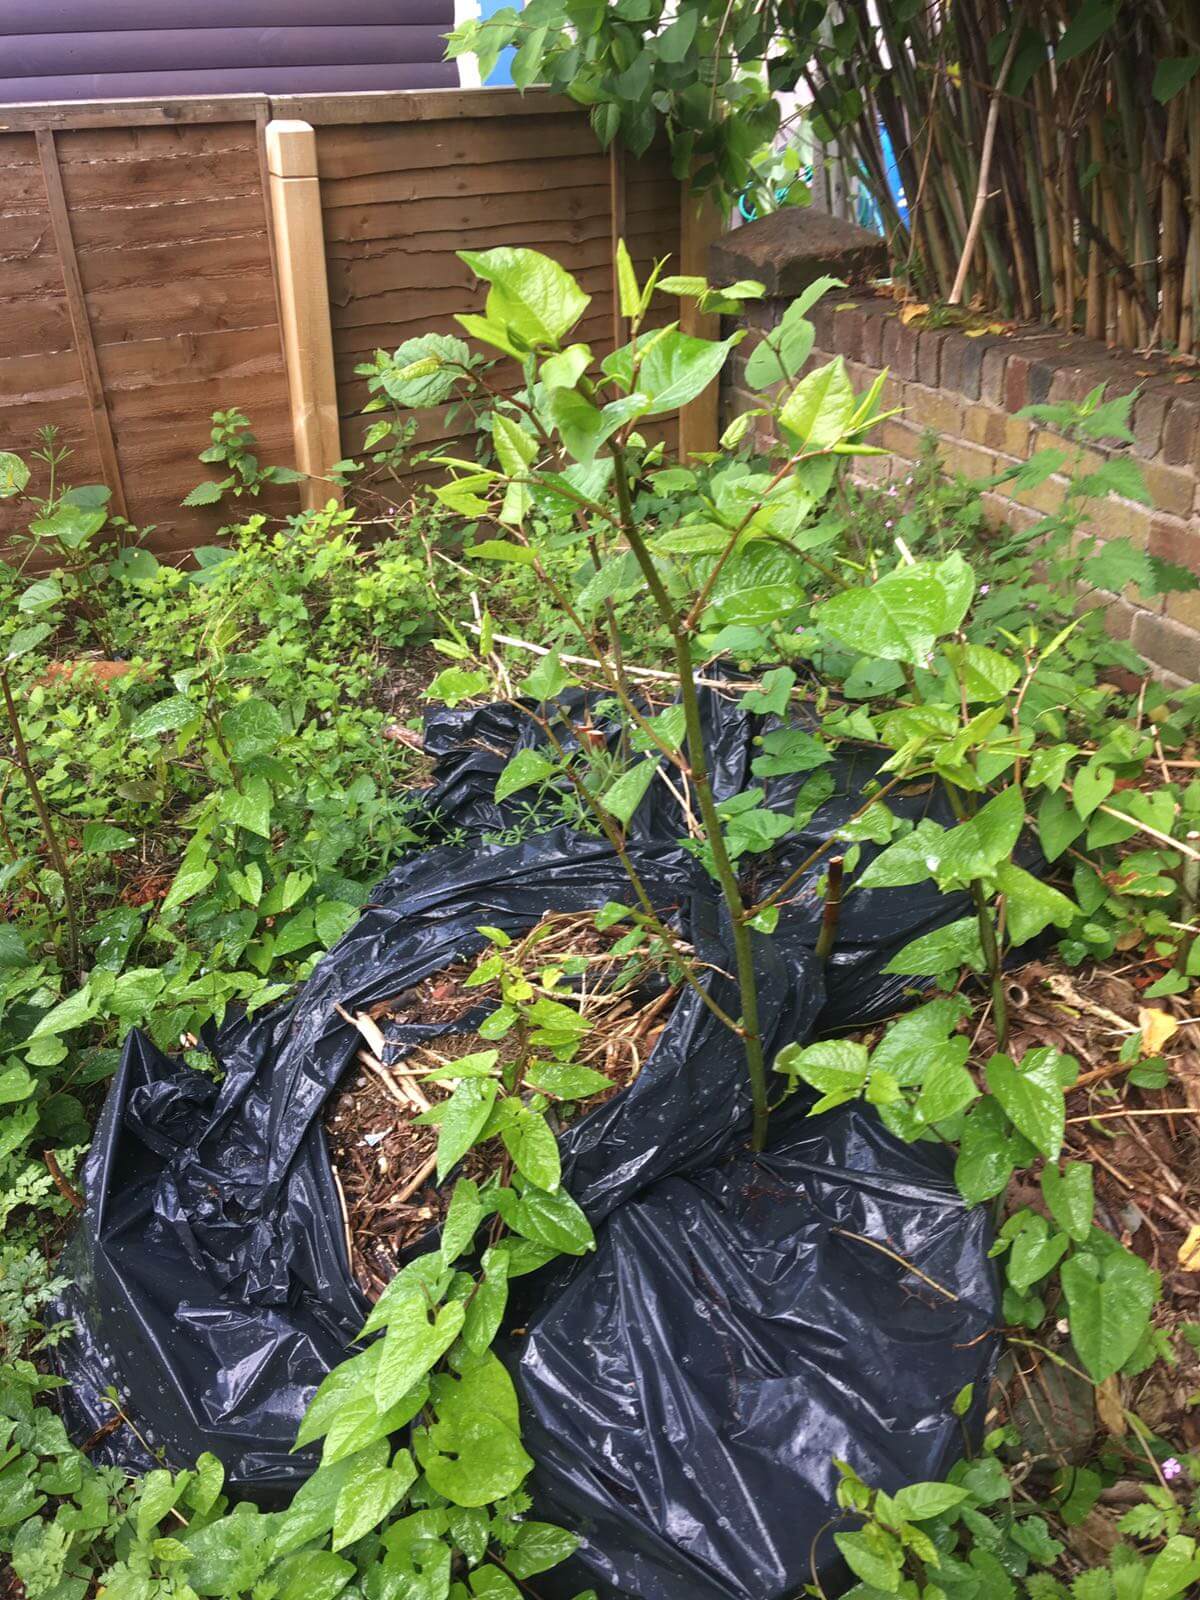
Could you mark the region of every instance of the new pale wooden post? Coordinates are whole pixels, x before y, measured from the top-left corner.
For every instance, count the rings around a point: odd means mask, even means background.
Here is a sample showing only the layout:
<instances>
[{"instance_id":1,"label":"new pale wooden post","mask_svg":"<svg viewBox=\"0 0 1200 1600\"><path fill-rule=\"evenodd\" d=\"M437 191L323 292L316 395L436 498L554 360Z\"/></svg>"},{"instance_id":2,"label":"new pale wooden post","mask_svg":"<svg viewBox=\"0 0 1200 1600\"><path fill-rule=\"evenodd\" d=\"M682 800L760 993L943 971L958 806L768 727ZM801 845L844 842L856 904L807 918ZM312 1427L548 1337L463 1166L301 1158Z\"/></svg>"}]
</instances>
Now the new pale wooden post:
<instances>
[{"instance_id":1,"label":"new pale wooden post","mask_svg":"<svg viewBox=\"0 0 1200 1600\"><path fill-rule=\"evenodd\" d=\"M680 271L682 275L708 277L708 248L723 232L720 209L709 198L697 199L686 182L681 187L680 242ZM716 451L719 439L719 380L714 380L695 400L681 410L679 418L679 456L682 461L692 452ZM706 339L720 338L719 316L701 314L695 299L685 298L680 301L680 327L682 332Z\"/></svg>"},{"instance_id":2,"label":"new pale wooden post","mask_svg":"<svg viewBox=\"0 0 1200 1600\"><path fill-rule=\"evenodd\" d=\"M332 498L342 500L341 491L329 481L330 469L342 458L315 130L307 122L276 120L267 125L265 138L276 243L279 295L297 468L306 476L299 489L305 509L323 506Z\"/></svg>"}]
</instances>

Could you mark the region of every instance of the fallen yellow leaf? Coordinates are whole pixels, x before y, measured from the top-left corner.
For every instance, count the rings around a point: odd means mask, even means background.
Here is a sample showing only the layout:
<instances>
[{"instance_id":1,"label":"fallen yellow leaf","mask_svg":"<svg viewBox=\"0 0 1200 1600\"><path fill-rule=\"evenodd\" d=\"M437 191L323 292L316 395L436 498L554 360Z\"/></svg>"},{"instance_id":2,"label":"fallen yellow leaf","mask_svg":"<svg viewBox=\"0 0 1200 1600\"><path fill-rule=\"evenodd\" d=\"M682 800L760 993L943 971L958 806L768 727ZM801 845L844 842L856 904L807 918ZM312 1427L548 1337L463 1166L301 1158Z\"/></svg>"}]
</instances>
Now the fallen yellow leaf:
<instances>
[{"instance_id":1,"label":"fallen yellow leaf","mask_svg":"<svg viewBox=\"0 0 1200 1600\"><path fill-rule=\"evenodd\" d=\"M1138 1021L1142 1036L1141 1047L1143 1056L1154 1056L1160 1053L1163 1045L1178 1031L1179 1023L1173 1016L1157 1008L1140 1008L1138 1012Z\"/></svg>"},{"instance_id":2,"label":"fallen yellow leaf","mask_svg":"<svg viewBox=\"0 0 1200 1600\"><path fill-rule=\"evenodd\" d=\"M1193 1225L1178 1250L1178 1264L1184 1271L1200 1272L1200 1225Z\"/></svg>"},{"instance_id":3,"label":"fallen yellow leaf","mask_svg":"<svg viewBox=\"0 0 1200 1600\"><path fill-rule=\"evenodd\" d=\"M917 317L925 314L930 310L927 303L912 303L903 307L899 314L901 322L906 325L910 324Z\"/></svg>"}]
</instances>

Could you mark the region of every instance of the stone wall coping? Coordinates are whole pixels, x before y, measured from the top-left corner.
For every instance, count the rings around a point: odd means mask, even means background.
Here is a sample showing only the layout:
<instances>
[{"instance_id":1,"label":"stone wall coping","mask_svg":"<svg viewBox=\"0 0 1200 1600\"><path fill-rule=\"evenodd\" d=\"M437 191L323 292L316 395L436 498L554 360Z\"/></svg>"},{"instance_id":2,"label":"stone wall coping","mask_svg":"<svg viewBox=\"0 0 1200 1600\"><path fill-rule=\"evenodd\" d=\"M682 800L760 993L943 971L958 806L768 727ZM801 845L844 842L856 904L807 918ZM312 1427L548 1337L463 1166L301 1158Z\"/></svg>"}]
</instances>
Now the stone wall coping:
<instances>
[{"instance_id":1,"label":"stone wall coping","mask_svg":"<svg viewBox=\"0 0 1200 1600\"><path fill-rule=\"evenodd\" d=\"M883 238L853 223L814 209L785 207L723 235L709 249L709 277L718 283L750 278L763 284L769 297L793 298L817 278L827 274L855 283L875 278L887 271L887 249Z\"/></svg>"}]
</instances>

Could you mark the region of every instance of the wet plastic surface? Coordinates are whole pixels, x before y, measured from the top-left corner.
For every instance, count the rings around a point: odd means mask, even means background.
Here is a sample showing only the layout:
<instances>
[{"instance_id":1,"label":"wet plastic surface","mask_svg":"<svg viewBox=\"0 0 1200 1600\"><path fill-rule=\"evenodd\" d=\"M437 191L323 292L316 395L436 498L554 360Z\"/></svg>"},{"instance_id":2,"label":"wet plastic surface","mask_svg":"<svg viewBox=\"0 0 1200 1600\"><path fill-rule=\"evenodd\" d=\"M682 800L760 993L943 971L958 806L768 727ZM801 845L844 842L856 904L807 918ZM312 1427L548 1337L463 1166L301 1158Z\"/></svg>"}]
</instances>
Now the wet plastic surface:
<instances>
[{"instance_id":1,"label":"wet plastic surface","mask_svg":"<svg viewBox=\"0 0 1200 1600\"><path fill-rule=\"evenodd\" d=\"M563 1137L565 1182L599 1230L596 1255L522 1280L521 1321L531 1332L511 1349L537 1469L539 1510L588 1535L572 1577L641 1600L787 1595L807 1579L808 1545L826 1514L834 1453L886 1484L935 1475L955 1453L954 1394L988 1368L990 1341L960 1348L991 1323L996 1301L983 1220L965 1213L937 1155L900 1145L856 1108L806 1122L800 1102L774 1121L772 1152L756 1161L744 1152L749 1106L741 1049L692 993L684 993L643 1072L627 1091L577 1122ZM438 761L430 811L456 840L403 862L377 888L361 918L288 1005L220 1029L209 1042L223 1078L202 1076L131 1033L86 1164L87 1209L64 1262L79 1336L62 1348L72 1423L88 1435L111 1415L102 1390L113 1384L147 1441L177 1467L212 1449L226 1464L231 1488L270 1504L289 1495L313 1466L313 1455L289 1450L310 1393L361 1327L365 1305L351 1278L320 1113L360 1042L340 1015L392 996L481 948L480 923L521 932L545 915L630 899L625 873L606 841L560 826L513 844L487 842L517 814L493 799L495 779L516 745L535 738L528 718L502 706L430 716L426 744ZM820 923L819 864L788 898L776 935L755 943L768 1048L889 1012L903 1002L907 983L880 971L901 943L963 913L963 902L926 887L849 896L834 958L823 975L810 952ZM729 942L705 872L684 847L676 800L655 783L631 827L629 850L655 904L716 968L731 969ZM870 751L835 764L835 793L779 858L757 858L760 891L779 881L854 810L875 758ZM703 700L718 799L743 791L762 722L708 691ZM833 1225L888 1241L958 1298L936 1296L884 1254L831 1232ZM133 1468L147 1463L125 1428L97 1451ZM798 779L771 786L769 801L790 810ZM894 811L925 815L928 792L896 800ZM719 999L735 1004L731 980L712 972ZM393 1028L398 1045L438 1030Z\"/></svg>"}]
</instances>

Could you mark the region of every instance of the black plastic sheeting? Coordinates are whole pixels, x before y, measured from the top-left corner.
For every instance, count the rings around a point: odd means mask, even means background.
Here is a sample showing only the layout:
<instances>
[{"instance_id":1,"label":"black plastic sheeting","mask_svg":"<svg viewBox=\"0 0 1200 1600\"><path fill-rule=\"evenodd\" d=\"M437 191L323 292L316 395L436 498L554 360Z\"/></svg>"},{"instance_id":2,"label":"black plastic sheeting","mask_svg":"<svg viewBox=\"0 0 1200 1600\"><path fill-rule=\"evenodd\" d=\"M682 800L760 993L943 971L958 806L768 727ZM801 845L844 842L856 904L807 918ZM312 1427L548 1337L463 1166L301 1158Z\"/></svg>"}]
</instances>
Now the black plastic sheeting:
<instances>
[{"instance_id":1,"label":"black plastic sheeting","mask_svg":"<svg viewBox=\"0 0 1200 1600\"><path fill-rule=\"evenodd\" d=\"M598 1230L597 1252L520 1280L504 1348L522 1398L538 1511L586 1536L565 1572L539 1577L539 1594L566 1595L593 1584L606 1598L775 1600L809 1580L810 1543L828 1514L836 1454L884 1488L942 1473L962 1444L953 1398L989 1370L997 1297L984 1215L964 1211L940 1150L901 1145L859 1106L810 1120L799 1097L774 1118L769 1152L748 1154L749 1099L741 1047L691 991L685 991L637 1081L563 1134L564 1180ZM377 888L360 919L289 1004L226 1025L207 1040L220 1074L207 1077L131 1033L84 1170L87 1208L64 1261L77 1336L61 1348L69 1422L84 1437L110 1418L103 1390L113 1385L146 1442L178 1468L208 1449L223 1459L232 1491L277 1504L313 1469L315 1454L289 1448L313 1389L360 1330L366 1306L351 1276L320 1114L361 1041L340 1015L395 995L482 948L481 923L520 933L545 915L632 899L623 869L606 840L560 825L505 844L519 809L493 800L495 778L518 745L537 741L536 727L517 708L431 713L426 742L437 763L427 814L445 842L401 863ZM836 953L823 972L811 954L821 916L818 862L786 904L774 936L755 940L767 1051L896 1009L909 983L881 971L904 941L963 914L964 901L923 888L850 894L843 907ZM655 782L633 821L627 848L654 903L707 962L714 998L736 1009L728 928L667 787ZM784 851L753 859L759 893L778 882L853 812L879 758L869 749L834 763L835 793ZM740 711L735 697L705 689L702 704L717 799L751 787L755 737L774 724ZM94 1453L134 1469L147 1465L146 1451L122 1428ZM943 1287L941 1294L853 1234L884 1241ZM936 814L920 787L889 805L904 815ZM789 811L801 778L770 782L768 802ZM439 1030L396 1027L389 1036L400 1049ZM823 1540L819 1569L836 1572L836 1552Z\"/></svg>"}]
</instances>

